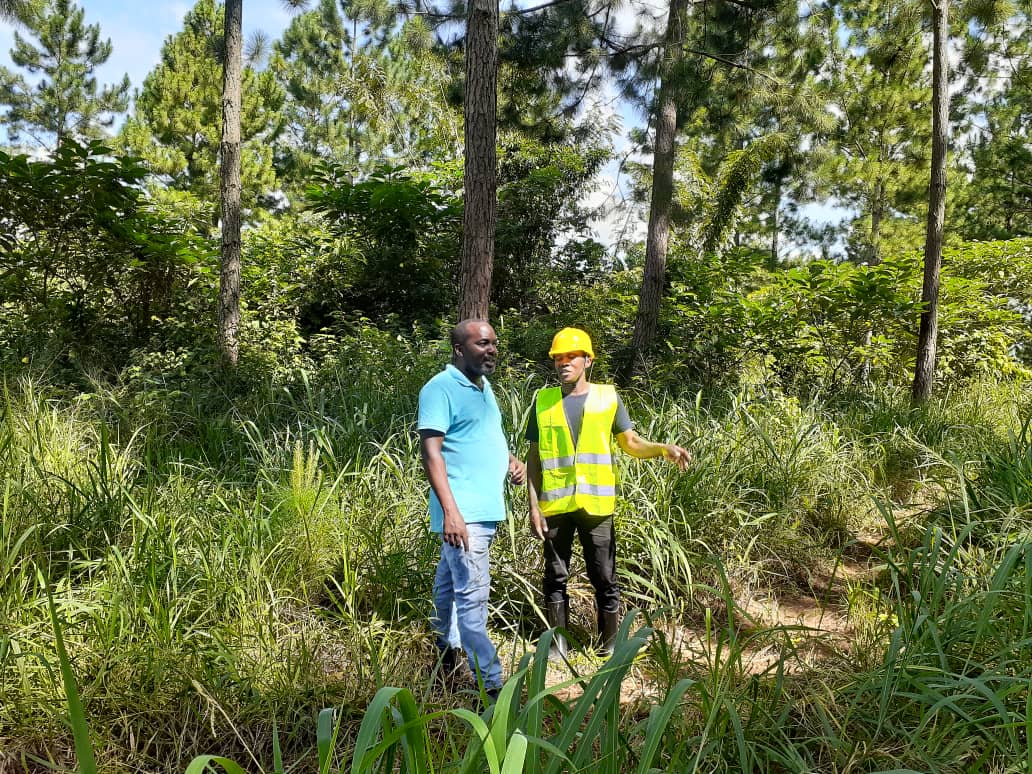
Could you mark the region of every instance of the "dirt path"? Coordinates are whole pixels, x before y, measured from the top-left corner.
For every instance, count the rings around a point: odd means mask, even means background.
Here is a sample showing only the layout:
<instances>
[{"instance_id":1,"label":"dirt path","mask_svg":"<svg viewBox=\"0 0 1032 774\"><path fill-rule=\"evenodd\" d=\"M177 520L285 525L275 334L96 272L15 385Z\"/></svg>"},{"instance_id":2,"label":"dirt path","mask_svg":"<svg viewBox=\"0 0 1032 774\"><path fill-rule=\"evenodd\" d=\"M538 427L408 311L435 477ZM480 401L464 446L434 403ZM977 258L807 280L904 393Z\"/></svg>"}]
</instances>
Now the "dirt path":
<instances>
[{"instance_id":1,"label":"dirt path","mask_svg":"<svg viewBox=\"0 0 1032 774\"><path fill-rule=\"evenodd\" d=\"M811 668L821 661L850 651L854 643L854 631L849 615L849 590L851 586L872 583L878 571L874 548L885 542L885 536L872 531L858 534L855 541L833 566L817 568L811 573L807 590L760 590L735 596L736 611L716 610L709 635L704 624L685 625L673 622L657 625L657 635L663 639L665 660L676 660L682 672L725 668L729 657L740 657L742 663L733 665L747 675L768 673L781 661L785 672L798 673ZM622 704L658 696L659 688L645 668L634 668L628 674L621 691ZM602 662L582 653L572 653L572 664L581 674L592 671ZM570 680L572 672L564 665L550 667L548 684L554 686ZM560 690L559 695L572 700L581 692L578 685ZM728 647L728 636L737 638L736 647Z\"/></svg>"}]
</instances>

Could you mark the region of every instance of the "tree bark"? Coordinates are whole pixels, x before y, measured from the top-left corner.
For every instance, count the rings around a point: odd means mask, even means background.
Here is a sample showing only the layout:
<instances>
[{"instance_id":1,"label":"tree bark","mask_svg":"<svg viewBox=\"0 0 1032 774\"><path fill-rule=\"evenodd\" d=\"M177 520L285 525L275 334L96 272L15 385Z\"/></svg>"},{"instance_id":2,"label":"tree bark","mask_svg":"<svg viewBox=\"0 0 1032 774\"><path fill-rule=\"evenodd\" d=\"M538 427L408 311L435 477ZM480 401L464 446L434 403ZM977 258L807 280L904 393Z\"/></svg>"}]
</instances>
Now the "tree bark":
<instances>
[{"instance_id":1,"label":"tree bark","mask_svg":"<svg viewBox=\"0 0 1032 774\"><path fill-rule=\"evenodd\" d=\"M780 202L782 197L782 179L780 176L775 182L774 186L775 190L774 203L771 215L772 219L771 247L768 262L768 268L772 271L776 271L779 264L779 240L781 223L779 217Z\"/></svg>"},{"instance_id":2,"label":"tree bark","mask_svg":"<svg viewBox=\"0 0 1032 774\"><path fill-rule=\"evenodd\" d=\"M225 0L225 54L222 101L221 176L220 194L222 223L221 236L221 270L220 274L218 336L220 348L224 361L231 366L236 366L239 354L238 332L240 323L241 238L241 121L242 77L242 0Z\"/></svg>"},{"instance_id":3,"label":"tree bark","mask_svg":"<svg viewBox=\"0 0 1032 774\"><path fill-rule=\"evenodd\" d=\"M881 226L885 204L884 199L884 185L880 179L875 183L872 197L871 214L870 249L867 258L869 265L879 265L882 259L881 242Z\"/></svg>"},{"instance_id":4,"label":"tree bark","mask_svg":"<svg viewBox=\"0 0 1032 774\"><path fill-rule=\"evenodd\" d=\"M496 196L496 145L498 0L473 0L469 6L466 43L466 73L464 111L465 127L463 252L461 266L459 319L475 318L487 320L489 312L497 211Z\"/></svg>"},{"instance_id":5,"label":"tree bark","mask_svg":"<svg viewBox=\"0 0 1032 774\"><path fill-rule=\"evenodd\" d=\"M639 373L645 365L645 357L653 345L657 333L659 311L665 279L666 259L669 239L678 108L672 74L683 57L684 22L688 7L688 0L671 0L667 27L664 37L664 62L661 70L656 117L656 132L650 212L647 230L645 265L631 345L630 373Z\"/></svg>"},{"instance_id":6,"label":"tree bark","mask_svg":"<svg viewBox=\"0 0 1032 774\"><path fill-rule=\"evenodd\" d=\"M924 308L921 314L914 382L912 388L912 403L919 404L929 400L933 390L935 373L937 329L937 314L946 200L946 173L949 109L947 48L948 42L948 0L932 0L933 42L932 127L932 149L924 262L922 297Z\"/></svg>"}]
</instances>

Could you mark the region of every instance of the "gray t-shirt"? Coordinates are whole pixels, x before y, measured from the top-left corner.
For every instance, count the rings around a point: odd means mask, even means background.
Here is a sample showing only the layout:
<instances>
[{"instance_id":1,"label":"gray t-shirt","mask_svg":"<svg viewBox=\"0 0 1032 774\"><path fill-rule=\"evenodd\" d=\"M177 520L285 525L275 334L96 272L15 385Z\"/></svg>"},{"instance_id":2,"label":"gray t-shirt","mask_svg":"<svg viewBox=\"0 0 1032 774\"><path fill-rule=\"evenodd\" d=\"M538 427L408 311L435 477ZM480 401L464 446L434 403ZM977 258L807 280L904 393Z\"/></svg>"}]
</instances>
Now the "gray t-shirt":
<instances>
[{"instance_id":1,"label":"gray t-shirt","mask_svg":"<svg viewBox=\"0 0 1032 774\"><path fill-rule=\"evenodd\" d=\"M578 395L564 395L562 399L563 409L571 434L574 446L576 447L582 422L585 404L588 392ZM613 434L617 435L630 429L634 426L620 397L617 394L617 407L613 422L612 430ZM539 442L539 431L536 410L530 413L525 433L526 441L535 443Z\"/></svg>"}]
</instances>

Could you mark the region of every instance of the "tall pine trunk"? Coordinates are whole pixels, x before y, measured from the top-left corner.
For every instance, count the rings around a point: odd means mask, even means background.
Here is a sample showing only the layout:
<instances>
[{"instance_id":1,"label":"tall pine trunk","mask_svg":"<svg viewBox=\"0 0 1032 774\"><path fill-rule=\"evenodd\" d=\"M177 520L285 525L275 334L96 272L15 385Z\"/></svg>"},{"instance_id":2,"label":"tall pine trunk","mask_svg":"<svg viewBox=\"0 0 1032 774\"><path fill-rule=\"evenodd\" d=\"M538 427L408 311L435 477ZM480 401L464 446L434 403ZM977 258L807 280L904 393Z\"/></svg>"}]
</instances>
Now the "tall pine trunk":
<instances>
[{"instance_id":1,"label":"tall pine trunk","mask_svg":"<svg viewBox=\"0 0 1032 774\"><path fill-rule=\"evenodd\" d=\"M949 109L947 48L948 42L948 0L932 0L933 43L932 124L932 148L922 294L923 310L920 321L914 382L912 388L912 401L916 404L927 401L933 390L936 358L937 316L946 198L946 171Z\"/></svg>"},{"instance_id":2,"label":"tall pine trunk","mask_svg":"<svg viewBox=\"0 0 1032 774\"><path fill-rule=\"evenodd\" d=\"M668 22L664 38L664 61L661 69L656 116L656 130L650 212L647 230L645 265L631 345L630 373L639 372L644 365L646 356L653 345L657 332L659 312L665 280L667 250L669 239L678 109L674 85L677 67L683 57L685 19L688 7L688 0L671 0Z\"/></svg>"},{"instance_id":3,"label":"tall pine trunk","mask_svg":"<svg viewBox=\"0 0 1032 774\"><path fill-rule=\"evenodd\" d=\"M226 0L224 34L224 70L222 99L221 178L220 193L222 226L221 233L221 260L218 332L219 343L224 362L235 367L239 354L238 333L240 322L241 235L241 121L242 77L242 0Z\"/></svg>"},{"instance_id":4,"label":"tall pine trunk","mask_svg":"<svg viewBox=\"0 0 1032 774\"><path fill-rule=\"evenodd\" d=\"M466 77L464 110L465 132L463 251L461 267L459 319L488 318L495 242L496 216L496 103L498 12L497 0L473 0L469 7L466 43Z\"/></svg>"}]
</instances>

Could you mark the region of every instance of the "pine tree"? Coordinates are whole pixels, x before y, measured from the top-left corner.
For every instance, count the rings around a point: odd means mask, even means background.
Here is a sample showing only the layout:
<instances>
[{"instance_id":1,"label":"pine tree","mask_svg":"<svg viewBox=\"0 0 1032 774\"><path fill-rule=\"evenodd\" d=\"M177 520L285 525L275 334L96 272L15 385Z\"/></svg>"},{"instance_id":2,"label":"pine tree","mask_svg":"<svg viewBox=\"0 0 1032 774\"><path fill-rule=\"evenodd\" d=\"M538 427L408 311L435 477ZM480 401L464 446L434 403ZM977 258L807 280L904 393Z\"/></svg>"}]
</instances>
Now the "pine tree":
<instances>
[{"instance_id":1,"label":"pine tree","mask_svg":"<svg viewBox=\"0 0 1032 774\"><path fill-rule=\"evenodd\" d=\"M664 42L664 61L659 77L658 103L655 113L655 138L651 203L647 229L645 263L631 345L637 368L655 339L666 272L666 259L670 228L670 214L673 201L675 147L678 115L677 82L683 60L688 18L688 0L671 0Z\"/></svg>"},{"instance_id":2,"label":"pine tree","mask_svg":"<svg viewBox=\"0 0 1032 774\"><path fill-rule=\"evenodd\" d=\"M947 154L950 136L950 56L949 0L928 0L932 31L932 136L926 235L923 259L922 311L919 328L914 380L910 397L915 405L925 402L931 397L935 381L938 326L938 303L945 222L947 179ZM1030 115L1028 95L1028 59L1027 15L1014 19L1008 5L974 3L965 7L966 15L961 17L969 33L963 57L969 66L982 58L979 53L987 37L984 31L1009 27L1003 36L1011 53L1017 53L1021 64L1013 70L1008 91L1016 86L1016 93L1005 94L1002 101L985 109L990 118L1002 107L1003 114L1013 120L1003 124L1011 133L1027 132ZM1023 188L1026 201L1032 200L1032 191L1023 177L1016 181ZM1020 163L1029 159L1027 144L1012 161ZM975 76L989 61L987 56L980 64L970 68ZM1023 208L1012 199L1001 203L1019 211ZM1016 150L1008 137L1004 139L1004 151ZM972 28L981 28L977 34L971 35ZM990 201L982 205L990 207L997 203ZM1013 35L1014 49L1009 45Z\"/></svg>"},{"instance_id":3,"label":"pine tree","mask_svg":"<svg viewBox=\"0 0 1032 774\"><path fill-rule=\"evenodd\" d=\"M224 9L213 0L200 0L186 15L182 31L166 39L161 52L161 61L145 79L131 115L121 133L121 142L125 149L143 158L173 187L191 192L210 201L217 201L219 186L218 155L222 130L222 98ZM280 129L279 111L283 102L283 93L269 70L258 72L246 65L242 72L241 137L242 199L244 208L253 207L259 197L276 189L276 177L273 166L273 143Z\"/></svg>"},{"instance_id":4,"label":"pine tree","mask_svg":"<svg viewBox=\"0 0 1032 774\"><path fill-rule=\"evenodd\" d=\"M763 37L750 44L747 62L751 70L724 71L721 84L716 85L706 111L707 121L698 120L685 129L696 139L693 146L706 160L706 169L712 172L714 163L726 168L730 156L755 148L764 156L758 173L748 181L735 219L732 242L738 248L765 254L767 267L774 270L782 259L786 235L794 238L807 221L793 216L800 204L810 200L816 182L814 136L827 133L834 123L819 95L818 83L828 59L828 44L824 25L814 14L800 15L798 7L783 3L775 9L769 23L759 30Z\"/></svg>"},{"instance_id":5,"label":"pine tree","mask_svg":"<svg viewBox=\"0 0 1032 774\"><path fill-rule=\"evenodd\" d=\"M296 16L273 47L270 66L285 93L283 108L284 129L280 139L281 148L277 164L286 176L303 178L318 159L336 165L348 161L348 140L347 99L338 86L338 79L347 69L348 32L335 0L321 0L315 9Z\"/></svg>"},{"instance_id":6,"label":"pine tree","mask_svg":"<svg viewBox=\"0 0 1032 774\"><path fill-rule=\"evenodd\" d=\"M932 148L924 256L922 296L923 307L919 329L915 374L912 389L912 401L916 404L928 401L934 385L938 326L938 302L946 202L946 176L949 129L949 75L948 50L949 41L948 0L931 0L933 36L932 55L933 68L932 81Z\"/></svg>"},{"instance_id":7,"label":"pine tree","mask_svg":"<svg viewBox=\"0 0 1032 774\"><path fill-rule=\"evenodd\" d=\"M315 162L344 164L359 172L387 163L420 166L451 152L459 153L460 115L442 99L450 77L443 62L430 51L430 33L421 16L399 24L393 9L380 2L351 3L346 0L321 0L314 9L295 18L273 48L270 67L287 95L282 111L284 128L278 147L277 165L283 177L302 183Z\"/></svg>"},{"instance_id":8,"label":"pine tree","mask_svg":"<svg viewBox=\"0 0 1032 774\"><path fill-rule=\"evenodd\" d=\"M699 120L719 126L719 116L736 117L757 87L746 76L756 72L751 62L767 42L760 33L777 15L781 0L759 0L753 3L725 2L698 5L671 0L664 39L657 44L650 29L638 30L633 39L616 45L611 62L619 73L625 93L638 101L655 125L652 183L646 249L646 261L631 347L632 357L623 362L622 375L625 379L633 368L640 370L655 342L661 302L666 283L666 248L670 234L674 191L673 161L676 156L678 137L686 125ZM737 206L729 197L723 210L730 214ZM740 197L745 187L735 186L727 190Z\"/></svg>"},{"instance_id":9,"label":"pine tree","mask_svg":"<svg viewBox=\"0 0 1032 774\"><path fill-rule=\"evenodd\" d=\"M928 50L922 39L923 8L911 0L850 0L841 5L827 32L830 41L846 40L844 47L833 46L832 76L826 87L830 109L838 118L837 126L827 139L822 174L827 182L826 192L860 211L849 238L851 258L876 264L883 257L890 226L903 227L905 246L917 247L920 237L919 217L924 214L931 122L929 109Z\"/></svg>"},{"instance_id":10,"label":"pine tree","mask_svg":"<svg viewBox=\"0 0 1032 774\"><path fill-rule=\"evenodd\" d=\"M494 253L497 206L496 186L497 182L496 147L498 0L472 0L468 9L466 55L466 85L464 99L465 150L464 181L465 198L459 308L459 319L475 318L488 319Z\"/></svg>"},{"instance_id":11,"label":"pine tree","mask_svg":"<svg viewBox=\"0 0 1032 774\"><path fill-rule=\"evenodd\" d=\"M0 0L0 20L16 21L27 7L25 0Z\"/></svg>"},{"instance_id":12,"label":"pine tree","mask_svg":"<svg viewBox=\"0 0 1032 774\"><path fill-rule=\"evenodd\" d=\"M242 0L225 0L224 41L222 96L222 129L220 153L221 266L219 292L218 339L224 361L230 366L236 366L239 354L238 331L240 322L241 240L241 121L243 44L242 39Z\"/></svg>"},{"instance_id":13,"label":"pine tree","mask_svg":"<svg viewBox=\"0 0 1032 774\"><path fill-rule=\"evenodd\" d=\"M0 106L8 107L4 118L10 140L16 143L26 138L40 146L53 148L67 139L85 140L99 137L113 125L116 115L127 110L130 85L127 75L118 84L99 86L94 71L109 59L112 49L110 40L101 40L99 24L85 24L85 12L70 0L47 0L37 6L8 1L1 10L6 14L19 18L35 42L16 31L11 57L14 64L39 79L33 82L6 68L0 68Z\"/></svg>"},{"instance_id":14,"label":"pine tree","mask_svg":"<svg viewBox=\"0 0 1032 774\"><path fill-rule=\"evenodd\" d=\"M968 77L960 90L968 97L970 122L966 129L974 138L969 157L953 180L971 179L962 192L956 220L961 235L967 239L1007 239L1032 235L1032 183L1027 170L1032 169L1032 18L1024 14L1009 17L1006 30L993 30L993 19L978 20L975 35L969 35L961 64Z\"/></svg>"},{"instance_id":15,"label":"pine tree","mask_svg":"<svg viewBox=\"0 0 1032 774\"><path fill-rule=\"evenodd\" d=\"M569 117L604 71L600 49L595 45L609 26L605 23L614 7L608 2L593 5L581 0L566 0L523 9L510 8L505 14L504 35L500 41L501 16L497 0L443 0L441 10L431 1L423 15L433 22L448 25L466 16L466 36L441 45L454 62L464 61L464 85L461 91L456 83L452 94L461 94L464 108L465 201L459 317L486 316L491 295L497 209L496 139L499 128L515 130L539 140L554 142L564 140L570 132Z\"/></svg>"}]
</instances>

